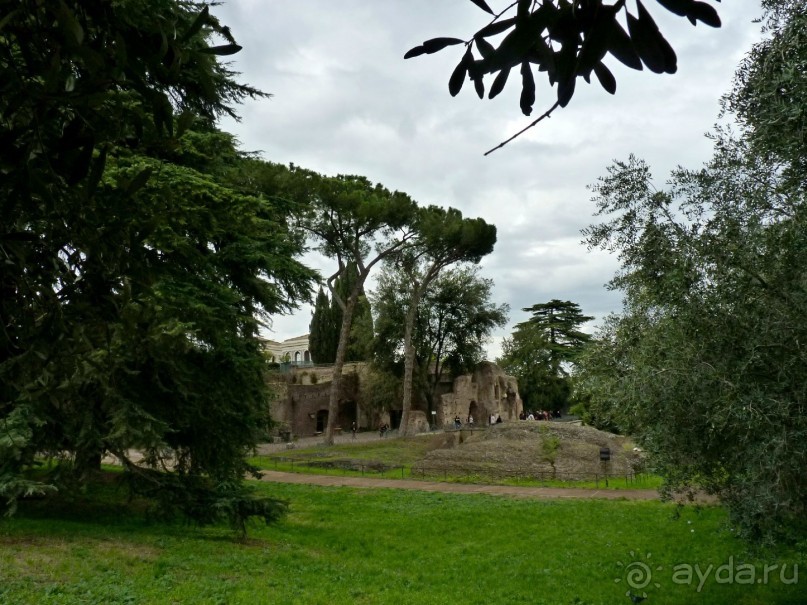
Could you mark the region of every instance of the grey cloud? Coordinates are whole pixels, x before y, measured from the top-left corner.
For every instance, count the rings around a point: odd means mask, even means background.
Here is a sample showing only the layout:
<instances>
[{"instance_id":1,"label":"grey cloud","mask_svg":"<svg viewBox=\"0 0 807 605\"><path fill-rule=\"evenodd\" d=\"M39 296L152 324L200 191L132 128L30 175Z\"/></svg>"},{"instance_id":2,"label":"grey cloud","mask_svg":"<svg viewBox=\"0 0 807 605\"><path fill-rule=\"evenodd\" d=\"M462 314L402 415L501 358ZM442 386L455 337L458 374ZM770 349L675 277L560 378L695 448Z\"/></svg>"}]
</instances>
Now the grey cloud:
<instances>
[{"instance_id":1,"label":"grey cloud","mask_svg":"<svg viewBox=\"0 0 807 605\"><path fill-rule=\"evenodd\" d=\"M459 207L466 216L481 216L497 225L499 237L495 252L483 261L483 274L495 280L495 300L511 304L511 325L496 336L496 343L522 318L519 308L554 298L571 299L598 319L621 306L621 297L602 286L616 270L616 259L605 254L586 252L578 231L592 221L593 206L586 186L595 182L613 159L624 159L631 153L647 159L660 183L677 164L696 167L711 155L711 143L702 136L717 118L720 95L730 88L734 66L760 34L751 20L760 13L759 0L738 0L719 7L724 29L693 28L684 20L669 15L658 22L679 55L679 72L672 77L635 72L613 61L608 62L619 83L616 96L607 95L596 82L580 85L570 106L487 158L481 154L531 121L519 113L517 77L494 101L477 99L470 86L452 100L447 91L447 78L462 51L461 47L406 61L401 58L408 48L437 35L466 37L486 22L486 16L469 2L410 0L403 2L369 2L362 0L287 2L235 0L213 9L244 47L231 66L242 73L242 80L274 94L274 98L244 104L241 123L222 121L222 128L236 134L246 150L262 150L267 159L283 163L292 162L326 174L359 173L392 189L403 190L422 203ZM274 319L275 337L294 336L306 332L311 312L306 308L294 317ZM554 101L554 91L543 82L539 85L535 116ZM328 261L313 261L324 269Z\"/></svg>"}]
</instances>

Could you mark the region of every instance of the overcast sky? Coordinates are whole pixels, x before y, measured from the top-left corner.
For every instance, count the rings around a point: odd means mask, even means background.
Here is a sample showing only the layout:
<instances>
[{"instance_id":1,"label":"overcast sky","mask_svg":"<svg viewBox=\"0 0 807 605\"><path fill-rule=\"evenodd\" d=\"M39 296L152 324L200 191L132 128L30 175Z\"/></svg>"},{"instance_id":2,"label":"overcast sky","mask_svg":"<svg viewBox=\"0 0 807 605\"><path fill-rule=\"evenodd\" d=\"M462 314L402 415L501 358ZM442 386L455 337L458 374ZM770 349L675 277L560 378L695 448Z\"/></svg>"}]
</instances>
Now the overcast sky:
<instances>
[{"instance_id":1,"label":"overcast sky","mask_svg":"<svg viewBox=\"0 0 807 605\"><path fill-rule=\"evenodd\" d=\"M711 143L703 136L717 120L720 96L729 90L735 66L760 36L758 0L732 0L716 5L724 27L714 29L670 15L652 0L645 2L678 55L678 73L672 76L632 71L609 56L605 61L618 80L616 96L608 95L593 78L591 86L580 81L570 105L510 144L485 158L483 153L532 121L519 111L520 79L513 73L503 93L493 100L479 100L469 82L455 99L449 95L446 81L465 48L459 45L434 54L403 61L405 51L437 35L468 39L490 17L467 0L230 0L212 11L230 28L243 50L233 57L232 67L241 73L240 80L273 95L271 99L245 103L240 109L241 122L222 121L221 128L236 135L245 151L260 151L266 160L299 165L324 174L356 174L409 194L420 203L457 207L466 216L479 216L498 227L498 241L493 253L482 260L483 276L494 279L494 301L511 305L510 324L496 334L488 349L490 359L499 355L501 338L510 334L513 325L528 318L520 309L555 298L574 301L597 320L621 307L621 296L604 288L616 268L615 259L602 252L588 252L579 232L594 220L588 185L604 174L608 165L633 153L649 162L660 185L677 165L696 168L711 156ZM292 317L275 317L270 337L279 340L307 333L311 308L305 307ZM538 78L534 118L552 105L556 92ZM323 259L307 255L306 262L328 274L334 269ZM487 0L495 11L510 3Z\"/></svg>"}]
</instances>

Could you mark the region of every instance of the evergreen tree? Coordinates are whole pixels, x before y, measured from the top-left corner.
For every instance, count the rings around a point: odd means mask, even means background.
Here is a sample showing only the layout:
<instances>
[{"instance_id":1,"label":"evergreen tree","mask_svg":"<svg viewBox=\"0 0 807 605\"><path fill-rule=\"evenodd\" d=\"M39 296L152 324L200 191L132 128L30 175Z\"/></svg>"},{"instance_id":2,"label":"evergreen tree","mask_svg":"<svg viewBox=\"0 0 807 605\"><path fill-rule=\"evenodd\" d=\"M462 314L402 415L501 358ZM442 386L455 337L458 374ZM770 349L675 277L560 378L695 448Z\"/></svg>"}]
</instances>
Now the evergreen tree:
<instances>
[{"instance_id":1,"label":"evergreen tree","mask_svg":"<svg viewBox=\"0 0 807 605\"><path fill-rule=\"evenodd\" d=\"M568 301L553 299L546 303L538 304L521 310L532 313L532 317L526 322L529 329L534 330L545 340L546 357L554 374L566 376L567 372L563 365L573 362L580 352L585 344L590 341L591 336L579 330L581 325L594 318L590 316L584 316L578 304Z\"/></svg>"},{"instance_id":2,"label":"evergreen tree","mask_svg":"<svg viewBox=\"0 0 807 605\"><path fill-rule=\"evenodd\" d=\"M373 324L370 304L365 294L363 284L359 288L359 294L353 314L350 336L345 361L369 361L372 357ZM329 344L333 347L328 350L328 363L332 363L335 358L339 332L343 319L344 312L334 296L330 303L329 315L330 321L328 327L329 331ZM335 290L342 300L346 300L357 283L358 277L358 270L355 264L349 264L343 274L335 280Z\"/></svg>"},{"instance_id":3,"label":"evergreen tree","mask_svg":"<svg viewBox=\"0 0 807 605\"><path fill-rule=\"evenodd\" d=\"M252 497L243 483L247 453L268 426L268 399L257 332L262 318L294 308L296 300L307 297L312 273L295 260L302 244L289 229L290 204L250 195L248 180L240 178L249 163L237 154L231 137L211 127L218 115L233 114L232 103L259 92L237 83L218 57L241 49L202 3L175 0L110 2L17 0L3 3L0 43L0 201L0 425L0 497L11 510L20 496L79 486L91 477L105 450L121 457L130 487L159 501L163 514L179 510L203 523L225 517L243 529L247 515L273 516L279 504ZM54 473L29 475L45 455L59 462ZM208 44L214 31L228 43L219 47ZM142 463L128 457L132 448L146 454Z\"/></svg>"},{"instance_id":4,"label":"evergreen tree","mask_svg":"<svg viewBox=\"0 0 807 605\"><path fill-rule=\"evenodd\" d=\"M333 296L343 313L330 393L328 423L325 433L325 443L332 444L336 424L343 368L350 342L353 316L357 304L362 294L363 285L375 265L407 248L415 236L416 203L403 192L391 192L380 185L374 185L365 178L347 175L328 178L313 174L305 174L306 181L308 209L300 225L315 238L318 250L337 260L337 270L326 280ZM351 269L352 264L356 270L355 283L346 298L340 295L334 281Z\"/></svg>"},{"instance_id":5,"label":"evergreen tree","mask_svg":"<svg viewBox=\"0 0 807 605\"><path fill-rule=\"evenodd\" d=\"M503 356L497 361L505 370L518 378L520 395L528 409L541 409L560 410L568 407L571 390L569 370L591 337L579 330L580 325L593 318L584 316L576 303L554 299L546 303L538 304L522 310L533 314L530 319L517 325L512 337L505 339L503 343Z\"/></svg>"},{"instance_id":6,"label":"evergreen tree","mask_svg":"<svg viewBox=\"0 0 807 605\"><path fill-rule=\"evenodd\" d=\"M357 301L346 359L349 361L372 361L373 321L370 302L362 286L360 290L360 294Z\"/></svg>"},{"instance_id":7,"label":"evergreen tree","mask_svg":"<svg viewBox=\"0 0 807 605\"><path fill-rule=\"evenodd\" d=\"M335 320L335 315L332 308L331 302L326 292L320 287L316 300L313 314L309 329L309 349L314 363L333 363L336 353L339 325Z\"/></svg>"}]
</instances>

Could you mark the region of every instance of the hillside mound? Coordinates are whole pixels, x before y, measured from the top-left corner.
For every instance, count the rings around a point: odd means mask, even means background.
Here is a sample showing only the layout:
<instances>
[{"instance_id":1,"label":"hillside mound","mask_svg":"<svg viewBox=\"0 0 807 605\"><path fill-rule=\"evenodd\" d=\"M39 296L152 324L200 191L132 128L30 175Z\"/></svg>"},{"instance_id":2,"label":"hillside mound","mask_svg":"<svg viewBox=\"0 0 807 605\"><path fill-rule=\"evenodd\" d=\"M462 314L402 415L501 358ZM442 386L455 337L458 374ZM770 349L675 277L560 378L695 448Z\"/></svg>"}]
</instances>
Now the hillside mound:
<instances>
[{"instance_id":1,"label":"hillside mound","mask_svg":"<svg viewBox=\"0 0 807 605\"><path fill-rule=\"evenodd\" d=\"M594 428L559 422L521 421L496 425L483 429L464 429L446 434L446 447L428 452L422 460L413 466L413 472L426 476L447 473L459 473L493 477L553 477L567 480L592 479L606 470L600 460L600 448L610 448L611 461L607 463L607 471L610 476L633 474L641 463L640 453L634 451L633 444L628 438L598 430Z\"/></svg>"}]
</instances>

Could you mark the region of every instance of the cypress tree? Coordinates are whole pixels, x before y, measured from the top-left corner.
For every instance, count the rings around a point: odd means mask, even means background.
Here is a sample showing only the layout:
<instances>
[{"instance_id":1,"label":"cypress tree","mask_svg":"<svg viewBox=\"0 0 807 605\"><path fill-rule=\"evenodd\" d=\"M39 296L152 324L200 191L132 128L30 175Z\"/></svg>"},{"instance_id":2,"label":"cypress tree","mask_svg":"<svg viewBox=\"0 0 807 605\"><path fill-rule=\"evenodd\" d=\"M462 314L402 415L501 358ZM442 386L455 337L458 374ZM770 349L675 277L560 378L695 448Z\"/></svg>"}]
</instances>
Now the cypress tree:
<instances>
[{"instance_id":1,"label":"cypress tree","mask_svg":"<svg viewBox=\"0 0 807 605\"><path fill-rule=\"evenodd\" d=\"M338 335L338 324L334 320L334 315L331 302L324 290L320 287L316 300L311 322L309 328L309 348L313 363L332 363L335 359L336 348Z\"/></svg>"},{"instance_id":2,"label":"cypress tree","mask_svg":"<svg viewBox=\"0 0 807 605\"><path fill-rule=\"evenodd\" d=\"M371 359L371 353L373 334L373 328L370 304L362 287L354 310L353 319L346 357L346 361L367 361ZM343 300L347 300L358 279L358 269L355 264L350 264L342 276L336 280L334 287ZM338 332L342 322L343 313L336 300L331 300L331 311L333 320L334 346L334 359L338 338Z\"/></svg>"}]
</instances>

